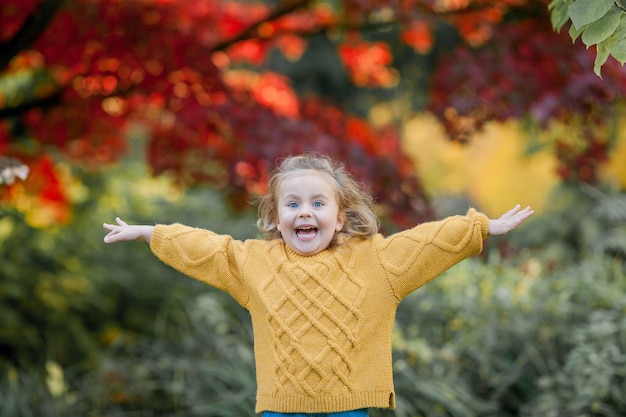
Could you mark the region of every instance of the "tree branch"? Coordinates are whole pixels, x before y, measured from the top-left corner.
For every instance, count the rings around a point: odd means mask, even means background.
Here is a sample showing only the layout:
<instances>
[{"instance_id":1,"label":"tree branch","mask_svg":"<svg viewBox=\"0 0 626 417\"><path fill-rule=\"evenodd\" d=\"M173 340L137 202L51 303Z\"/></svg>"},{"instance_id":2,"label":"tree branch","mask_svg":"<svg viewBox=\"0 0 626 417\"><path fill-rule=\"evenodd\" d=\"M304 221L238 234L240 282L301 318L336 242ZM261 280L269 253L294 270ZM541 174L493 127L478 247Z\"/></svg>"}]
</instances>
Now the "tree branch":
<instances>
[{"instance_id":1,"label":"tree branch","mask_svg":"<svg viewBox=\"0 0 626 417\"><path fill-rule=\"evenodd\" d=\"M221 41L212 48L213 51L222 51L234 44L242 41L261 38L258 32L259 27L263 24L277 19L309 4L313 0L297 0L278 8L267 16L258 21L253 23L243 30L237 35L231 38ZM397 26L401 24L402 20L391 20L393 21L369 22L341 22L325 25L320 25L313 31L291 31L288 33L302 36L310 36L325 32L333 29L337 29L367 31ZM428 18L433 19L437 17L443 19L452 16L489 9L494 6L488 5L471 5L462 9L436 12L424 5L420 7L420 13ZM281 32L275 32L269 39L274 38L282 34ZM626 1L626 0L614 0L617 1Z\"/></svg>"},{"instance_id":2,"label":"tree branch","mask_svg":"<svg viewBox=\"0 0 626 417\"><path fill-rule=\"evenodd\" d=\"M50 95L34 100L22 104L14 107L4 108L0 108L0 120L7 118L18 116L29 110L36 108L44 108L52 106L58 104L63 90L61 89Z\"/></svg>"},{"instance_id":3,"label":"tree branch","mask_svg":"<svg viewBox=\"0 0 626 417\"><path fill-rule=\"evenodd\" d=\"M275 20L300 8L307 6L313 0L299 0L295 1L292 1L285 5L279 7L267 16L259 21L255 22L250 25L236 36L225 40L215 45L212 49L214 51L222 51L228 47L238 42L245 40L257 38L259 37L258 32L259 27L264 23Z\"/></svg>"},{"instance_id":4,"label":"tree branch","mask_svg":"<svg viewBox=\"0 0 626 417\"><path fill-rule=\"evenodd\" d=\"M1 72L19 52L27 48L37 39L52 20L63 1L64 0L43 0L37 10L29 15L18 31L6 42L0 44L0 70Z\"/></svg>"}]
</instances>

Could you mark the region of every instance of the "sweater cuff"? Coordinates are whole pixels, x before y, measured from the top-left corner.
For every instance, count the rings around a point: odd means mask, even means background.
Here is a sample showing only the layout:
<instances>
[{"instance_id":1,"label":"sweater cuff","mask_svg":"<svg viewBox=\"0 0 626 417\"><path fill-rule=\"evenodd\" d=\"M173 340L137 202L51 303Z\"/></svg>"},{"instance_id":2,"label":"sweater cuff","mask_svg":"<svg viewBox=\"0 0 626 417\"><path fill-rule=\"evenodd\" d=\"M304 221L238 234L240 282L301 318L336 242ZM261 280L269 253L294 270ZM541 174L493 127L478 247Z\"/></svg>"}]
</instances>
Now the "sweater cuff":
<instances>
[{"instance_id":1,"label":"sweater cuff","mask_svg":"<svg viewBox=\"0 0 626 417\"><path fill-rule=\"evenodd\" d=\"M472 208L468 211L467 216L473 219L475 223L479 225L481 229L482 238L485 239L488 237L489 227L490 222L488 216Z\"/></svg>"},{"instance_id":2,"label":"sweater cuff","mask_svg":"<svg viewBox=\"0 0 626 417\"><path fill-rule=\"evenodd\" d=\"M162 245L164 238L166 234L166 230L167 226L162 224L159 224L154 226L150 243L150 248L153 253L158 256L162 251Z\"/></svg>"}]
</instances>

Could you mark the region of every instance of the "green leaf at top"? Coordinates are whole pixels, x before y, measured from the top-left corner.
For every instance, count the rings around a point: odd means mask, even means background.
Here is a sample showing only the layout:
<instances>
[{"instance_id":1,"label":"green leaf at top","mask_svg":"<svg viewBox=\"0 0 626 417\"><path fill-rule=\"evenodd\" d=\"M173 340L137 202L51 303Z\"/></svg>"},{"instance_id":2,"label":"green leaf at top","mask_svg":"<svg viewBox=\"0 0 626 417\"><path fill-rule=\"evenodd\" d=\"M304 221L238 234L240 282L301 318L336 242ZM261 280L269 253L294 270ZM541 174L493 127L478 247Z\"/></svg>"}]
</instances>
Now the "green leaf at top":
<instances>
[{"instance_id":1,"label":"green leaf at top","mask_svg":"<svg viewBox=\"0 0 626 417\"><path fill-rule=\"evenodd\" d=\"M577 28L572 24L569 29L569 34L573 42L574 41L575 43L576 40L580 35L586 28L586 25L585 27Z\"/></svg>"},{"instance_id":2,"label":"green leaf at top","mask_svg":"<svg viewBox=\"0 0 626 417\"><path fill-rule=\"evenodd\" d=\"M603 64L607 61L609 55L609 51L603 43L597 44L596 52L596 56L594 64L594 72L598 77L602 78L601 73L601 68Z\"/></svg>"},{"instance_id":3,"label":"green leaf at top","mask_svg":"<svg viewBox=\"0 0 626 417\"><path fill-rule=\"evenodd\" d=\"M569 15L574 25L578 28L598 20L606 14L610 10L614 3L614 0L576 0L569 6Z\"/></svg>"},{"instance_id":4,"label":"green leaf at top","mask_svg":"<svg viewBox=\"0 0 626 417\"><path fill-rule=\"evenodd\" d=\"M582 34L582 40L587 47L601 42L611 36L617 28L623 12L614 5L611 10L598 20L589 24L584 30Z\"/></svg>"},{"instance_id":5,"label":"green leaf at top","mask_svg":"<svg viewBox=\"0 0 626 417\"><path fill-rule=\"evenodd\" d=\"M621 7L622 9L626 10L626 0L616 0L617 5Z\"/></svg>"},{"instance_id":6,"label":"green leaf at top","mask_svg":"<svg viewBox=\"0 0 626 417\"><path fill-rule=\"evenodd\" d=\"M553 0L549 5L551 21L554 30L558 32L569 20L569 7L574 0Z\"/></svg>"},{"instance_id":7,"label":"green leaf at top","mask_svg":"<svg viewBox=\"0 0 626 417\"><path fill-rule=\"evenodd\" d=\"M618 61L623 65L626 61L626 16L622 16L622 17L616 30L604 43L610 54Z\"/></svg>"}]
</instances>

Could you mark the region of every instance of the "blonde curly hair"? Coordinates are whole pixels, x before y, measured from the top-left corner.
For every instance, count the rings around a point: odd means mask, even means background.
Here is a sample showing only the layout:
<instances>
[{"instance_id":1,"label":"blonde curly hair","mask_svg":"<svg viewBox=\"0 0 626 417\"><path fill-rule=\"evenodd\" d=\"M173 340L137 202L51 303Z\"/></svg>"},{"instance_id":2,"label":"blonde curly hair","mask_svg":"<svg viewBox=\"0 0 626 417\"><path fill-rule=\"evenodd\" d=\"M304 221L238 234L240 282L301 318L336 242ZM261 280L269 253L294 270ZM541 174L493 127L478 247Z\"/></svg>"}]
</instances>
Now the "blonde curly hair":
<instances>
[{"instance_id":1,"label":"blonde curly hair","mask_svg":"<svg viewBox=\"0 0 626 417\"><path fill-rule=\"evenodd\" d=\"M335 187L339 213L344 218L343 227L335 236L330 246L334 246L345 238L356 237L365 238L373 236L379 231L380 221L374 210L374 202L372 197L365 189L363 185L356 181L346 169L343 163L336 161L325 155L310 152L303 154L284 158L269 176L267 193L258 199L258 214L257 227L267 240L282 238L277 228L278 216L277 209L278 192L283 181L288 177L303 170L319 171L328 175Z\"/></svg>"}]
</instances>

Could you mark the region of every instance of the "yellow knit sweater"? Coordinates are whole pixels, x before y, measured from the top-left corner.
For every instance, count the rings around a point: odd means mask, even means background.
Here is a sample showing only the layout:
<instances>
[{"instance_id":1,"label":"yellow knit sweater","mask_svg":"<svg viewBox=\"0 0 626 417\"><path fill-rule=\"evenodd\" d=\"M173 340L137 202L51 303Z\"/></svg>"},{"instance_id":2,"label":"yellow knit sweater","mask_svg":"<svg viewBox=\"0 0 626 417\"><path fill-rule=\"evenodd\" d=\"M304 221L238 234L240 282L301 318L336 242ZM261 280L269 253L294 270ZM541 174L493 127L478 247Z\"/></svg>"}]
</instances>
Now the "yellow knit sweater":
<instances>
[{"instance_id":1,"label":"yellow knit sweater","mask_svg":"<svg viewBox=\"0 0 626 417\"><path fill-rule=\"evenodd\" d=\"M454 216L440 221L425 223L385 238L379 234L369 239L352 238L344 245L310 256L299 256L280 240L235 240L229 236L178 224L155 226L150 248L162 261L191 277L227 292L250 312L255 338L254 346L256 363L257 395L256 411L325 413L366 408L396 408L392 375L391 338L397 306L404 297L460 261L481 251L483 239L487 236L489 222L487 216L470 209L466 216Z\"/></svg>"}]
</instances>

